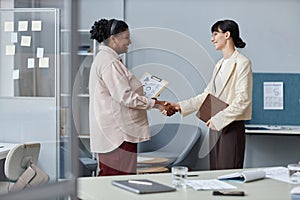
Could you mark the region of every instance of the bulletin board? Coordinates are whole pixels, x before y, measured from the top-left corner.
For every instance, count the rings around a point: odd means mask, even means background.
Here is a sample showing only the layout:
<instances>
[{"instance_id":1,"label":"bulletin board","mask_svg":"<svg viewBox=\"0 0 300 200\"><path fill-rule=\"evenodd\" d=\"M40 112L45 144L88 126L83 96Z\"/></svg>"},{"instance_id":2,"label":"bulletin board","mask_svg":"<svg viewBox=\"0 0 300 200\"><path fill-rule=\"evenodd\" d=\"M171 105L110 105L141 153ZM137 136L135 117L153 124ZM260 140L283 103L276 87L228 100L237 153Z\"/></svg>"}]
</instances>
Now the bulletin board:
<instances>
[{"instance_id":1,"label":"bulletin board","mask_svg":"<svg viewBox=\"0 0 300 200\"><path fill-rule=\"evenodd\" d=\"M55 97L57 81L57 74L59 67L59 13L58 9L38 9L32 8L28 9L20 8L15 9L0 9L0 43L1 47L0 52L1 59L0 64L0 96L44 97Z\"/></svg>"},{"instance_id":2,"label":"bulletin board","mask_svg":"<svg viewBox=\"0 0 300 200\"><path fill-rule=\"evenodd\" d=\"M253 73L253 92L252 115L252 119L246 123L250 124L275 125L299 125L300 121L300 88L299 90L300 82L300 74L296 73ZM283 83L283 105L282 109L264 109L264 83L271 83Z\"/></svg>"}]
</instances>

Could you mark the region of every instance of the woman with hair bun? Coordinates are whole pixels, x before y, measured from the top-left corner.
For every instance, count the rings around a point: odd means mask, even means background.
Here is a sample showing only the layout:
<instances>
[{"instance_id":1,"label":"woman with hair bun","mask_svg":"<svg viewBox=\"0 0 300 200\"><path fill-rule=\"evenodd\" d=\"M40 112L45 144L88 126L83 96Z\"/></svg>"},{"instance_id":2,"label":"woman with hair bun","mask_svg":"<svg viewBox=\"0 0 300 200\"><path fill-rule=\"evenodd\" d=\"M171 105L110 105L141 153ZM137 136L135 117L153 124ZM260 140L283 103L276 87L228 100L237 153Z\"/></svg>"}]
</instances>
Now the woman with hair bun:
<instances>
[{"instance_id":1,"label":"woman with hair bun","mask_svg":"<svg viewBox=\"0 0 300 200\"><path fill-rule=\"evenodd\" d=\"M211 28L212 37L211 40L217 50L221 51L223 58L220 59L215 66L211 80L205 89L203 93L187 100L182 101L178 103L167 102L174 107L184 116L188 115L198 110L208 94L212 94L228 104L229 106L212 117L205 123L210 129L210 170L223 169L243 168L245 145L245 129L244 120L250 120L252 113L252 72L250 60L234 48L244 48L246 44L240 37L238 24L232 20L222 20L216 22Z\"/></svg>"},{"instance_id":2,"label":"woman with hair bun","mask_svg":"<svg viewBox=\"0 0 300 200\"><path fill-rule=\"evenodd\" d=\"M148 98L144 96L142 83L129 71L123 63L119 55L127 52L128 47L131 43L128 25L124 21L115 19L102 19L95 22L90 31L91 37L101 44L98 52L93 62L90 70L89 89L90 96L89 101L89 112L90 134L91 151L98 154L100 171L98 176L136 174L137 152L137 143L151 139L150 138L146 109L156 108L165 112L164 102ZM171 110L167 115L175 113Z\"/></svg>"}]
</instances>

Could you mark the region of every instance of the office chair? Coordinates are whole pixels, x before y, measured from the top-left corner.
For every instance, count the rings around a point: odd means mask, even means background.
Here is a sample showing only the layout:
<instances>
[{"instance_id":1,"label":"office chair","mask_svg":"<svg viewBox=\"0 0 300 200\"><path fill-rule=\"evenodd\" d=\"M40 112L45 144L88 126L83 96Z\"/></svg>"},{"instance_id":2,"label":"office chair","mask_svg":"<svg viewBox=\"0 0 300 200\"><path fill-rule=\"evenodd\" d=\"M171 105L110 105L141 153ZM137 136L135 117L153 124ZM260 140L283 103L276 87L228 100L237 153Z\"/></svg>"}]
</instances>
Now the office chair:
<instances>
[{"instance_id":1,"label":"office chair","mask_svg":"<svg viewBox=\"0 0 300 200\"><path fill-rule=\"evenodd\" d=\"M79 177L82 177L95 176L97 171L98 166L98 162L93 156L89 149L85 146L81 140L79 139L78 143L79 147L79 168L80 172L79 173Z\"/></svg>"},{"instance_id":2,"label":"office chair","mask_svg":"<svg viewBox=\"0 0 300 200\"><path fill-rule=\"evenodd\" d=\"M169 168L175 165L179 165L188 155L191 150L195 144L199 140L201 133L200 127L192 125L173 123L167 123L165 124L159 124L150 126L151 138L149 141L142 142L138 144L138 155L145 157L161 157L169 159L167 162L163 163L165 167Z\"/></svg>"},{"instance_id":3,"label":"office chair","mask_svg":"<svg viewBox=\"0 0 300 200\"><path fill-rule=\"evenodd\" d=\"M14 184L19 178L23 173L32 163L36 165L39 156L40 148L40 143L30 143L26 144L21 144L17 145L12 149L9 152L4 163L4 173L7 179L7 181L1 181L0 184L0 194L7 193L9 192ZM45 180L48 182L49 179Z\"/></svg>"}]
</instances>

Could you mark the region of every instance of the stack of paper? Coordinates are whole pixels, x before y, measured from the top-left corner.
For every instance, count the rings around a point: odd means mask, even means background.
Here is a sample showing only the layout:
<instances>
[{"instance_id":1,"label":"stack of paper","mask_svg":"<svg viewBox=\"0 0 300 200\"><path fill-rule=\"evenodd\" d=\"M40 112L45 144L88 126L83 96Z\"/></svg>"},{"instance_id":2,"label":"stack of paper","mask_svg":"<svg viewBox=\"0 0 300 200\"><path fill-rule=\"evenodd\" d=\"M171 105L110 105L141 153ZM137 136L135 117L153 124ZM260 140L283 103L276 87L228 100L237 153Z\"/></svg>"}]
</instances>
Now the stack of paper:
<instances>
[{"instance_id":1,"label":"stack of paper","mask_svg":"<svg viewBox=\"0 0 300 200\"><path fill-rule=\"evenodd\" d=\"M207 180L187 180L186 184L196 190L221 190L232 189L236 189L236 187L227 183L220 181L216 179L211 179Z\"/></svg>"},{"instance_id":2,"label":"stack of paper","mask_svg":"<svg viewBox=\"0 0 300 200\"><path fill-rule=\"evenodd\" d=\"M269 178L292 184L298 184L296 183L295 183L291 181L290 182L289 176L289 172L287 168L285 167L270 167L266 168L261 169L266 172L266 177Z\"/></svg>"}]
</instances>

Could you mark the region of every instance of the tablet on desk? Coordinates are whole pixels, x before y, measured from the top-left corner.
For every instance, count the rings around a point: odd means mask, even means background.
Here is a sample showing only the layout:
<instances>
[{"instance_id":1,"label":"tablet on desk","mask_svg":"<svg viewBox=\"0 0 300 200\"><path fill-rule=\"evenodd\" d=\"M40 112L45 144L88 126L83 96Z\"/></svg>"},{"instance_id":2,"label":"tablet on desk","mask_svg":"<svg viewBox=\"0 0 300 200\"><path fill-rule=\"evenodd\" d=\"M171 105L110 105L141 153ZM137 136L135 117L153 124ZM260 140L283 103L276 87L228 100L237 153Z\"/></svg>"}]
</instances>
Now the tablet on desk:
<instances>
[{"instance_id":1,"label":"tablet on desk","mask_svg":"<svg viewBox=\"0 0 300 200\"><path fill-rule=\"evenodd\" d=\"M112 181L112 185L113 185L131 192L139 194L157 193L164 192L169 192L176 191L176 189L172 187L165 185L146 179L133 179L131 180L116 180Z\"/></svg>"}]
</instances>

